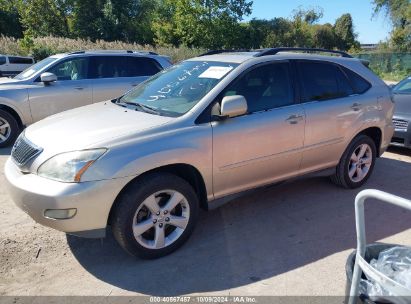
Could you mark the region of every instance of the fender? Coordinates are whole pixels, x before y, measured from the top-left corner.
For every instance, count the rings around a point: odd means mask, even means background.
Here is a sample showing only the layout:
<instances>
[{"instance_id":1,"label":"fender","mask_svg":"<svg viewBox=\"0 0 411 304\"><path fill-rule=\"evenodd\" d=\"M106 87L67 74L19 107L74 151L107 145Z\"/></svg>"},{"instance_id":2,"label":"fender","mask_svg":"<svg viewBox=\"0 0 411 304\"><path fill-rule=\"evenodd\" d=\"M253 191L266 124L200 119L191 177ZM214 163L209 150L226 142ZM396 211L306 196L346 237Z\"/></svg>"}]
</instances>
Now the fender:
<instances>
[{"instance_id":1,"label":"fender","mask_svg":"<svg viewBox=\"0 0 411 304\"><path fill-rule=\"evenodd\" d=\"M28 93L26 89L25 90L20 90L0 91L0 103L0 107L3 106L8 107L14 110L18 115L21 121L23 126L26 126L32 123L31 111L28 98ZM18 101L13 100L15 96ZM23 91L25 94L19 93Z\"/></svg>"}]
</instances>

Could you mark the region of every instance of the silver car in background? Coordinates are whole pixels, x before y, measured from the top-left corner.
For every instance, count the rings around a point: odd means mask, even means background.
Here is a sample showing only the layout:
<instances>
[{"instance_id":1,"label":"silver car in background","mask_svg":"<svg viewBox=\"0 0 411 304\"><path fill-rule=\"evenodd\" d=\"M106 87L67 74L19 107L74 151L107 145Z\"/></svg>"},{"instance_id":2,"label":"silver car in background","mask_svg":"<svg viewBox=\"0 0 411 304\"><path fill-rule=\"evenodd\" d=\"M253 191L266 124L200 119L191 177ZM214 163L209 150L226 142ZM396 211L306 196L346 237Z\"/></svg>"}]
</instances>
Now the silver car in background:
<instances>
[{"instance_id":1,"label":"silver car in background","mask_svg":"<svg viewBox=\"0 0 411 304\"><path fill-rule=\"evenodd\" d=\"M87 237L103 237L109 224L117 241L130 254L146 258L156 258L174 251L188 239L196 224L199 208L207 209L218 205L232 195L251 189L317 171L330 176L336 184L346 188L357 188L364 184L371 175L376 160L387 148L393 134L392 118L394 106L388 86L358 60L345 53L333 51L342 57L285 52L290 49L279 48L252 52L225 53L215 52L185 61L157 74L120 98L72 110L52 116L30 126L19 137L5 166L5 174L9 191L16 204L36 221L46 226L75 235Z\"/></svg>"},{"instance_id":2,"label":"silver car in background","mask_svg":"<svg viewBox=\"0 0 411 304\"><path fill-rule=\"evenodd\" d=\"M11 145L24 127L51 115L70 109L94 103L119 97L127 91L146 79L171 65L170 58L150 52L122 51L79 51L66 54L60 54L51 56L30 67L12 79L0 79L0 147Z\"/></svg>"},{"instance_id":3,"label":"silver car in background","mask_svg":"<svg viewBox=\"0 0 411 304\"><path fill-rule=\"evenodd\" d=\"M411 76L404 79L392 88L393 99L395 103L395 107L393 119L393 123L395 127L395 132L391 144L395 146L398 146L407 148L411 148Z\"/></svg>"}]
</instances>

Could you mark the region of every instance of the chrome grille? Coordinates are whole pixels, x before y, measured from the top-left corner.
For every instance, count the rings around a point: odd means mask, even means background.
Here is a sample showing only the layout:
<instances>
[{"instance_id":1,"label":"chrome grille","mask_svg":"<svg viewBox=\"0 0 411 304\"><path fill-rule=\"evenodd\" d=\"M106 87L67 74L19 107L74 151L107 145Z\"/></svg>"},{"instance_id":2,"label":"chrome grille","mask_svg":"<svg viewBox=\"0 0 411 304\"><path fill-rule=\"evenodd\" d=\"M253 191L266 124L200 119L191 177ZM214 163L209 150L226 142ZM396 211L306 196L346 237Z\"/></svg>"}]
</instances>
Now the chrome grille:
<instances>
[{"instance_id":1,"label":"chrome grille","mask_svg":"<svg viewBox=\"0 0 411 304\"><path fill-rule=\"evenodd\" d=\"M42 149L36 146L26 139L23 134L17 139L12 149L11 154L12 158L16 164L20 166L24 166L28 161L36 156L42 152Z\"/></svg>"},{"instance_id":2,"label":"chrome grille","mask_svg":"<svg viewBox=\"0 0 411 304\"><path fill-rule=\"evenodd\" d=\"M405 120L399 119L393 119L392 122L393 120L393 125L394 125L396 129L402 129L407 130L409 122Z\"/></svg>"}]
</instances>

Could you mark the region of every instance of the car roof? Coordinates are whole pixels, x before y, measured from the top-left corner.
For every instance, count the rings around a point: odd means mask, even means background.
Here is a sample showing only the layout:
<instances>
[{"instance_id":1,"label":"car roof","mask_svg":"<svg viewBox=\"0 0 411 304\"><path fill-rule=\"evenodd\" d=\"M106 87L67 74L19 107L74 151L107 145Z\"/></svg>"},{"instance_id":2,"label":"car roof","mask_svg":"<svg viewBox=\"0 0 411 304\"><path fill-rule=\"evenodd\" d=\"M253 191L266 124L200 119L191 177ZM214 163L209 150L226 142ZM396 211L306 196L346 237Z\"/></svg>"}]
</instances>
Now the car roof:
<instances>
[{"instance_id":1,"label":"car roof","mask_svg":"<svg viewBox=\"0 0 411 304\"><path fill-rule=\"evenodd\" d=\"M114 55L123 56L128 55L128 56L132 55L141 56L148 56L153 57L158 56L165 57L154 52L148 51L126 50L80 50L78 51L71 52L65 53L61 53L50 56L51 57L55 58L59 58L79 55L77 56L86 55Z\"/></svg>"},{"instance_id":2,"label":"car roof","mask_svg":"<svg viewBox=\"0 0 411 304\"><path fill-rule=\"evenodd\" d=\"M277 48L257 50L247 51L227 51L223 50L215 51L210 51L197 57L189 59L188 61L214 61L234 63L240 64L246 61L267 56L276 56L272 59L294 59L327 60L335 61L353 59L353 57L344 52L340 51L321 49L297 48L290 48ZM333 56L325 55L321 55L325 53L329 53Z\"/></svg>"}]
</instances>

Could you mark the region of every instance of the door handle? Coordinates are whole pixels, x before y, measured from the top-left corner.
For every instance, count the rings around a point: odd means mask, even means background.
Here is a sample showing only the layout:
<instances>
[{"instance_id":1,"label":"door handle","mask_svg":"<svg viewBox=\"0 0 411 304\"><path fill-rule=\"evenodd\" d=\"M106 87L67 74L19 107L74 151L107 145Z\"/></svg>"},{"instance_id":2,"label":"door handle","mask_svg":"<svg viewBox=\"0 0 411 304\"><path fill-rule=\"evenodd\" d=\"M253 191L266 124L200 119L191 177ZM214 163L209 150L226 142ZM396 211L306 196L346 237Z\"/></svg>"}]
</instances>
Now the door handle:
<instances>
[{"instance_id":1,"label":"door handle","mask_svg":"<svg viewBox=\"0 0 411 304\"><path fill-rule=\"evenodd\" d=\"M132 83L131 86L134 87L138 85L138 83Z\"/></svg>"},{"instance_id":2,"label":"door handle","mask_svg":"<svg viewBox=\"0 0 411 304\"><path fill-rule=\"evenodd\" d=\"M79 90L83 90L85 88L83 87L76 87L73 89Z\"/></svg>"},{"instance_id":3,"label":"door handle","mask_svg":"<svg viewBox=\"0 0 411 304\"><path fill-rule=\"evenodd\" d=\"M361 108L361 104L357 103L355 103L350 107L355 111L359 111Z\"/></svg>"},{"instance_id":4,"label":"door handle","mask_svg":"<svg viewBox=\"0 0 411 304\"><path fill-rule=\"evenodd\" d=\"M302 115L297 115L295 114L290 116L285 120L291 124L296 124L300 121L304 119L304 116Z\"/></svg>"}]
</instances>

